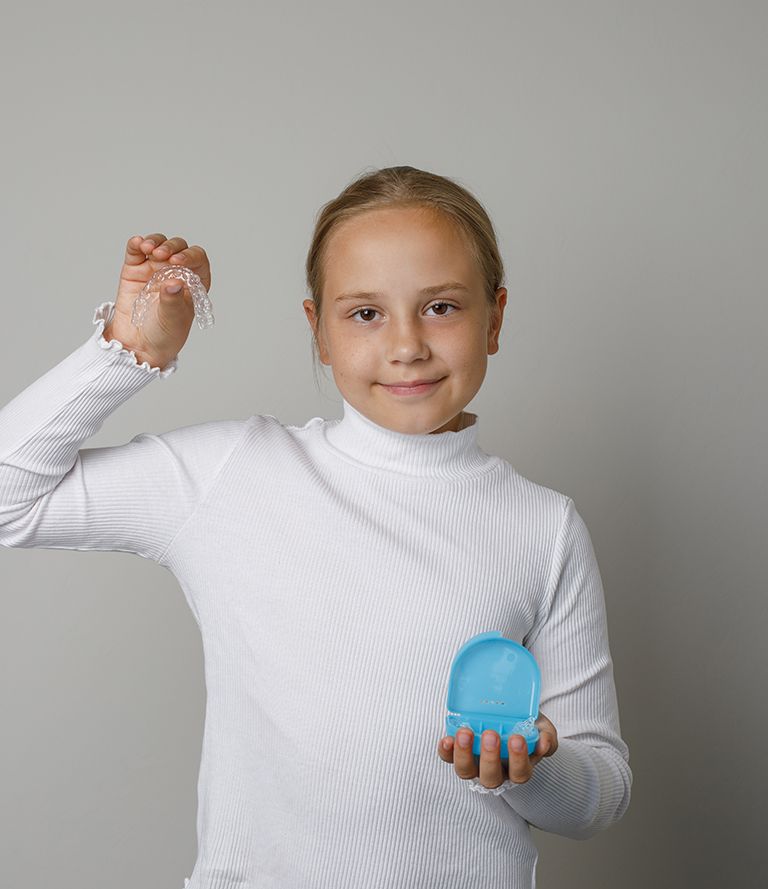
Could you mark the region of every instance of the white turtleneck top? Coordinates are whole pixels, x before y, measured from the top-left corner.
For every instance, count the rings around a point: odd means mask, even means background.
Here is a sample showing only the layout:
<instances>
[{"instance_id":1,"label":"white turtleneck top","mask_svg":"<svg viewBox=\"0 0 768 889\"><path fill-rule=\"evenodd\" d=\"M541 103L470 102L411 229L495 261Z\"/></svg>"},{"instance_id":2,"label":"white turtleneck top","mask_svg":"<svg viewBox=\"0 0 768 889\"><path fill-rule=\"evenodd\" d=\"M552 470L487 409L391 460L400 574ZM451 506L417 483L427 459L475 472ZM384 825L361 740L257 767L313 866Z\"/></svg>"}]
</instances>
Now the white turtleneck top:
<instances>
[{"instance_id":1,"label":"white turtleneck top","mask_svg":"<svg viewBox=\"0 0 768 889\"><path fill-rule=\"evenodd\" d=\"M272 414L203 423L160 433L140 433L123 446L80 449L117 407L156 378L164 379L177 370L178 357L163 369L139 362L118 340L102 338L115 306L105 302L94 311L95 330L87 340L0 410L0 546L132 552L174 573L201 631L207 699L198 793L198 855L186 889L531 889L538 857L529 826L576 839L587 838L619 821L629 804L632 775L620 727L602 584L588 530L569 497L524 478L505 459L485 453L478 444L478 417L461 431L411 435L380 427L344 401L341 421L314 417L302 426L285 426ZM445 732L447 684L453 656L471 636L494 629L527 646L541 667L541 710L559 731L559 750L535 765L530 781L488 793L439 758L436 745Z\"/></svg>"}]
</instances>

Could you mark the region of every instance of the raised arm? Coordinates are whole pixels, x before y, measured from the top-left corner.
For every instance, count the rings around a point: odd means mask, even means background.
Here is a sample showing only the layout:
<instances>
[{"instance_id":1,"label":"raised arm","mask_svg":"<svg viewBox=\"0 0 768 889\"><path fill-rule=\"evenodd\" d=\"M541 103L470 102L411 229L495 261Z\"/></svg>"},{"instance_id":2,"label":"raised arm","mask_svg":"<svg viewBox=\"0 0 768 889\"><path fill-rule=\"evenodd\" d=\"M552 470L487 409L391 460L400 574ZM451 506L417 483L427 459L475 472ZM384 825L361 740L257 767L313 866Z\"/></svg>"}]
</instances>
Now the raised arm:
<instances>
[{"instance_id":1,"label":"raised arm","mask_svg":"<svg viewBox=\"0 0 768 889\"><path fill-rule=\"evenodd\" d=\"M142 363L117 340L102 337L104 325L113 315L114 303L103 303L94 312L95 331L81 346L0 409L0 546L127 551L156 561L205 494L243 434L247 420L214 421L157 434L142 432L125 445L80 449L82 444L99 430L107 416L154 379L165 378L176 371L178 359L173 359L163 368Z\"/></svg>"},{"instance_id":2,"label":"raised arm","mask_svg":"<svg viewBox=\"0 0 768 889\"><path fill-rule=\"evenodd\" d=\"M165 281L138 328L133 322L133 303L154 273L170 266L186 267L198 275L206 290L211 284L210 264L205 250L179 237L168 239L161 233L128 239L115 302L102 303L94 313L95 330L88 340L0 410L0 546L129 551L157 561L184 522L191 515L244 432L246 420L215 421L159 434L142 432L123 446L80 449L81 445L100 429L106 417L152 380L166 378L177 369L178 354L187 339L194 316L193 299L186 286L176 293L171 289L179 280Z\"/></svg>"}]
</instances>

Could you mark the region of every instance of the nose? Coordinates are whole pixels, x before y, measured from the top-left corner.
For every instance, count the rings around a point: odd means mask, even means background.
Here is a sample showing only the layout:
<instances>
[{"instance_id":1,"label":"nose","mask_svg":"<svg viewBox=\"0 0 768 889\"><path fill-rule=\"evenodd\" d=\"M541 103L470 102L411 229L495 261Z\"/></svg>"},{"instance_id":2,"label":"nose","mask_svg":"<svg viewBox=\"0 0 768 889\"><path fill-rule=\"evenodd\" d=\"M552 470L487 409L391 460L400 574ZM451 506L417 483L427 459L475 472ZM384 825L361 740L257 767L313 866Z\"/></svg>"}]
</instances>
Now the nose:
<instances>
[{"instance_id":1,"label":"nose","mask_svg":"<svg viewBox=\"0 0 768 889\"><path fill-rule=\"evenodd\" d=\"M405 320L398 323L393 323L389 330L387 346L387 359L405 362L420 358L428 357L429 349L423 331L418 321Z\"/></svg>"}]
</instances>

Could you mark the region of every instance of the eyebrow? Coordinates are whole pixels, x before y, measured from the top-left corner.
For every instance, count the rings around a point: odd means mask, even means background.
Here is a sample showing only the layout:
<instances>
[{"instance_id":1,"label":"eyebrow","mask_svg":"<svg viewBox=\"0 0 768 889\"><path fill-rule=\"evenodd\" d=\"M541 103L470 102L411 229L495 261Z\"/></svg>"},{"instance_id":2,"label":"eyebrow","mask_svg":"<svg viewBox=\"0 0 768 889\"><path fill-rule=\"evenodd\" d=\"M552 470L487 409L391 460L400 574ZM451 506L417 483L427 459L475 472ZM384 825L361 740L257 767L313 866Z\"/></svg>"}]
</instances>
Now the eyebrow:
<instances>
[{"instance_id":1,"label":"eyebrow","mask_svg":"<svg viewBox=\"0 0 768 889\"><path fill-rule=\"evenodd\" d=\"M468 292L469 288L460 282L450 281L438 285L434 285L424 288L419 291L420 295L427 296L451 290L459 290ZM362 300L382 298L386 295L380 292L375 292L357 291L343 294L337 297L334 302L353 300Z\"/></svg>"}]
</instances>

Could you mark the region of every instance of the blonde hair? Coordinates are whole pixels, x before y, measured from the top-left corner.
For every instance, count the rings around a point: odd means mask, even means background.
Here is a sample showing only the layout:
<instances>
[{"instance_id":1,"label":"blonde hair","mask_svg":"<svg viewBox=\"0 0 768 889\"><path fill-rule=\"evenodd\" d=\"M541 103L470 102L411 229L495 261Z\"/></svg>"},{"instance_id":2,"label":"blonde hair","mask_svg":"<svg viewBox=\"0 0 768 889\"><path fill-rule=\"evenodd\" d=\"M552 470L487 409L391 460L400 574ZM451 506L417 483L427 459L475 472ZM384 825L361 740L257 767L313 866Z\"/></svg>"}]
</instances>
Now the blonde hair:
<instances>
[{"instance_id":1,"label":"blonde hair","mask_svg":"<svg viewBox=\"0 0 768 889\"><path fill-rule=\"evenodd\" d=\"M497 310L496 290L504 284L504 269L492 223L486 211L475 197L457 181L409 166L393 166L364 173L347 185L339 195L322 206L317 215L313 235L306 262L306 278L309 295L314 304L318 325L321 317L327 247L331 232L344 221L370 210L397 207L418 207L429 208L442 214L464 240L474 257L483 279L486 298L492 313ZM316 335L311 345L316 362L318 357Z\"/></svg>"}]
</instances>

